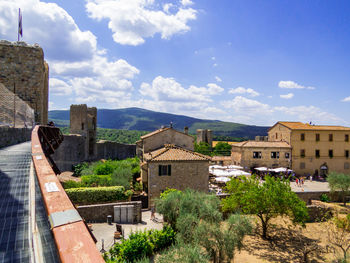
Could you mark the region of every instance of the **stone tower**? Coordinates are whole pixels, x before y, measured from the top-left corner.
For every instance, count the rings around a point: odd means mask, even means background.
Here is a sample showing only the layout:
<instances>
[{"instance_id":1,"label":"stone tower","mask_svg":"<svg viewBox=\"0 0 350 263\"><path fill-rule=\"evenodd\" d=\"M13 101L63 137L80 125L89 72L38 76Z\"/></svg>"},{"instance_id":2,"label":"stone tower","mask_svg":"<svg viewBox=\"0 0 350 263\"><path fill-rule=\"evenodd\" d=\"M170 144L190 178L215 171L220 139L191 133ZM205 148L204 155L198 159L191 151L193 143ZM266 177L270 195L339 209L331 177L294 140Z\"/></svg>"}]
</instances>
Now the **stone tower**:
<instances>
[{"instance_id":1,"label":"stone tower","mask_svg":"<svg viewBox=\"0 0 350 263\"><path fill-rule=\"evenodd\" d=\"M88 107L85 103L80 105L71 105L70 110L70 134L79 134L85 137L85 159L91 159L95 156L96 152L96 137L97 115L97 111L96 107Z\"/></svg>"},{"instance_id":2,"label":"stone tower","mask_svg":"<svg viewBox=\"0 0 350 263\"><path fill-rule=\"evenodd\" d=\"M3 40L0 40L0 82L10 91L14 93L34 110L36 123L47 124L48 120L48 82L49 70L48 65L44 60L44 54L42 48L36 44L37 45L28 45L24 42L11 42Z\"/></svg>"},{"instance_id":3,"label":"stone tower","mask_svg":"<svg viewBox=\"0 0 350 263\"><path fill-rule=\"evenodd\" d=\"M197 143L204 142L208 143L210 146L211 147L212 147L212 143L213 135L211 130L205 129L197 129L197 139L196 141Z\"/></svg>"}]
</instances>

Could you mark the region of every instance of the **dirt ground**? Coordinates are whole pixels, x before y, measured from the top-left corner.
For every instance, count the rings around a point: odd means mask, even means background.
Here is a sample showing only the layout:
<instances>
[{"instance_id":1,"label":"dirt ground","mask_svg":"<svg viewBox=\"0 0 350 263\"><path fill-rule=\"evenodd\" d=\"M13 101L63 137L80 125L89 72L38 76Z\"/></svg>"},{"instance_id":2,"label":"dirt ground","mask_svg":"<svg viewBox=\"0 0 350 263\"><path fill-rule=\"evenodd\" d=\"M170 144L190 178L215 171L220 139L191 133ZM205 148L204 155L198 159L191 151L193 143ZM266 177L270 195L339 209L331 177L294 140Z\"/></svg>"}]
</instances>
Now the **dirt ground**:
<instances>
[{"instance_id":1,"label":"dirt ground","mask_svg":"<svg viewBox=\"0 0 350 263\"><path fill-rule=\"evenodd\" d=\"M270 234L271 240L267 241L262 239L259 234L260 233L259 222L256 220L256 226L252 235L246 237L244 241L245 248L235 254L234 263L267 263L265 262L274 263L293 263L302 262L303 252L308 249L311 250L316 249L308 255L308 262L314 263L331 262L335 259L335 255L331 248L328 245L328 232L329 226L327 222L313 223L307 223L305 229L294 225L287 219L278 217L280 218L273 219L274 227L271 229ZM347 208L341 207L338 211L350 213L350 207ZM341 214L338 216L345 216Z\"/></svg>"}]
</instances>

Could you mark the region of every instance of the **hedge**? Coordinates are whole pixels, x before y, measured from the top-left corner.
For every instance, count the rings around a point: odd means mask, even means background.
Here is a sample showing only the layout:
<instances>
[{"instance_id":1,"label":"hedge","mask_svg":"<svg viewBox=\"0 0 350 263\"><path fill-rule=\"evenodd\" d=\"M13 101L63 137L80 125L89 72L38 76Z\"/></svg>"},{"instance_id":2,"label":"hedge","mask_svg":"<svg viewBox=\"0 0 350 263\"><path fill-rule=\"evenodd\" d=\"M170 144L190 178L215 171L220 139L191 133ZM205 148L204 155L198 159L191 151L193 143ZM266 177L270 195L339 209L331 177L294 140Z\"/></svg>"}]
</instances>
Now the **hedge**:
<instances>
[{"instance_id":1,"label":"hedge","mask_svg":"<svg viewBox=\"0 0 350 263\"><path fill-rule=\"evenodd\" d=\"M131 196L133 192L129 190L125 192L125 188L122 186L112 186L110 187L97 187L75 188L67 189L65 190L67 194L73 203L84 204L88 204L108 202L115 201L123 200L127 200Z\"/></svg>"}]
</instances>

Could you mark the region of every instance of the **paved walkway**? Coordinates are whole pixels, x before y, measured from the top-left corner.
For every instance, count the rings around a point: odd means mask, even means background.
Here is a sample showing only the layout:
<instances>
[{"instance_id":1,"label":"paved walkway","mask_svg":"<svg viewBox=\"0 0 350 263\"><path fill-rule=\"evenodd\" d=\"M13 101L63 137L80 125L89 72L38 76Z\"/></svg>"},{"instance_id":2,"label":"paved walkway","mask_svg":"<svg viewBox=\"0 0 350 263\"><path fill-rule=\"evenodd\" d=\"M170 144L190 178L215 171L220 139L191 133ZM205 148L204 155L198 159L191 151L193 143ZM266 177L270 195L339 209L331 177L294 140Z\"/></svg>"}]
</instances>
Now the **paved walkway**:
<instances>
[{"instance_id":1,"label":"paved walkway","mask_svg":"<svg viewBox=\"0 0 350 263\"><path fill-rule=\"evenodd\" d=\"M312 181L307 180L303 183L305 184L301 187L297 186L295 182L291 182L290 185L293 191L296 192L321 192L326 191L324 192L330 191L328 182Z\"/></svg>"},{"instance_id":2,"label":"paved walkway","mask_svg":"<svg viewBox=\"0 0 350 263\"><path fill-rule=\"evenodd\" d=\"M0 149L0 262L30 262L29 235L29 179L31 159L31 143L28 142Z\"/></svg>"},{"instance_id":3,"label":"paved walkway","mask_svg":"<svg viewBox=\"0 0 350 263\"><path fill-rule=\"evenodd\" d=\"M107 252L114 243L114 233L116 230L115 222L111 225L104 223L95 223L91 225L93 230L92 232L98 241L96 245L99 251L102 247L102 239L104 239L104 248ZM148 229L162 229L163 225L162 222L163 220L161 215L156 213L155 216L157 220L155 222L150 219L151 213L150 211L142 211L142 223L136 224L121 224L124 232L125 237L127 238L131 232L142 231Z\"/></svg>"}]
</instances>

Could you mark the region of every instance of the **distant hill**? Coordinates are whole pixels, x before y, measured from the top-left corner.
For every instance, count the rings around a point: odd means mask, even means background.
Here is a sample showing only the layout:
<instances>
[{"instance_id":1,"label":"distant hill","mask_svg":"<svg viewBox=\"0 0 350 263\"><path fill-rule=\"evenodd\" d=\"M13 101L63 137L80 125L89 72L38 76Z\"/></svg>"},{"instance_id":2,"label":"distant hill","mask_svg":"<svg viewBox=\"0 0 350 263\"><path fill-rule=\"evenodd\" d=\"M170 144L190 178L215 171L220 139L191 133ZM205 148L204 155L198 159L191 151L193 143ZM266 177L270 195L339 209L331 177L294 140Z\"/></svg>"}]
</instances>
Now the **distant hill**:
<instances>
[{"instance_id":1,"label":"distant hill","mask_svg":"<svg viewBox=\"0 0 350 263\"><path fill-rule=\"evenodd\" d=\"M246 137L252 139L257 135L267 135L267 131L269 127L239 124L239 123L226 122L215 120L205 120L186 116L152 111L139 108L127 108L123 109L98 109L97 113L98 127L103 128L118 129L147 131L152 131L158 129L162 126L169 126L172 121L174 129L183 130L185 126L189 127L189 131L191 134L195 134L197 129L211 129L215 135L235 137L241 138ZM49 120L54 121L57 126L69 126L69 121L70 115L69 110L55 110L53 111L49 111Z\"/></svg>"}]
</instances>

